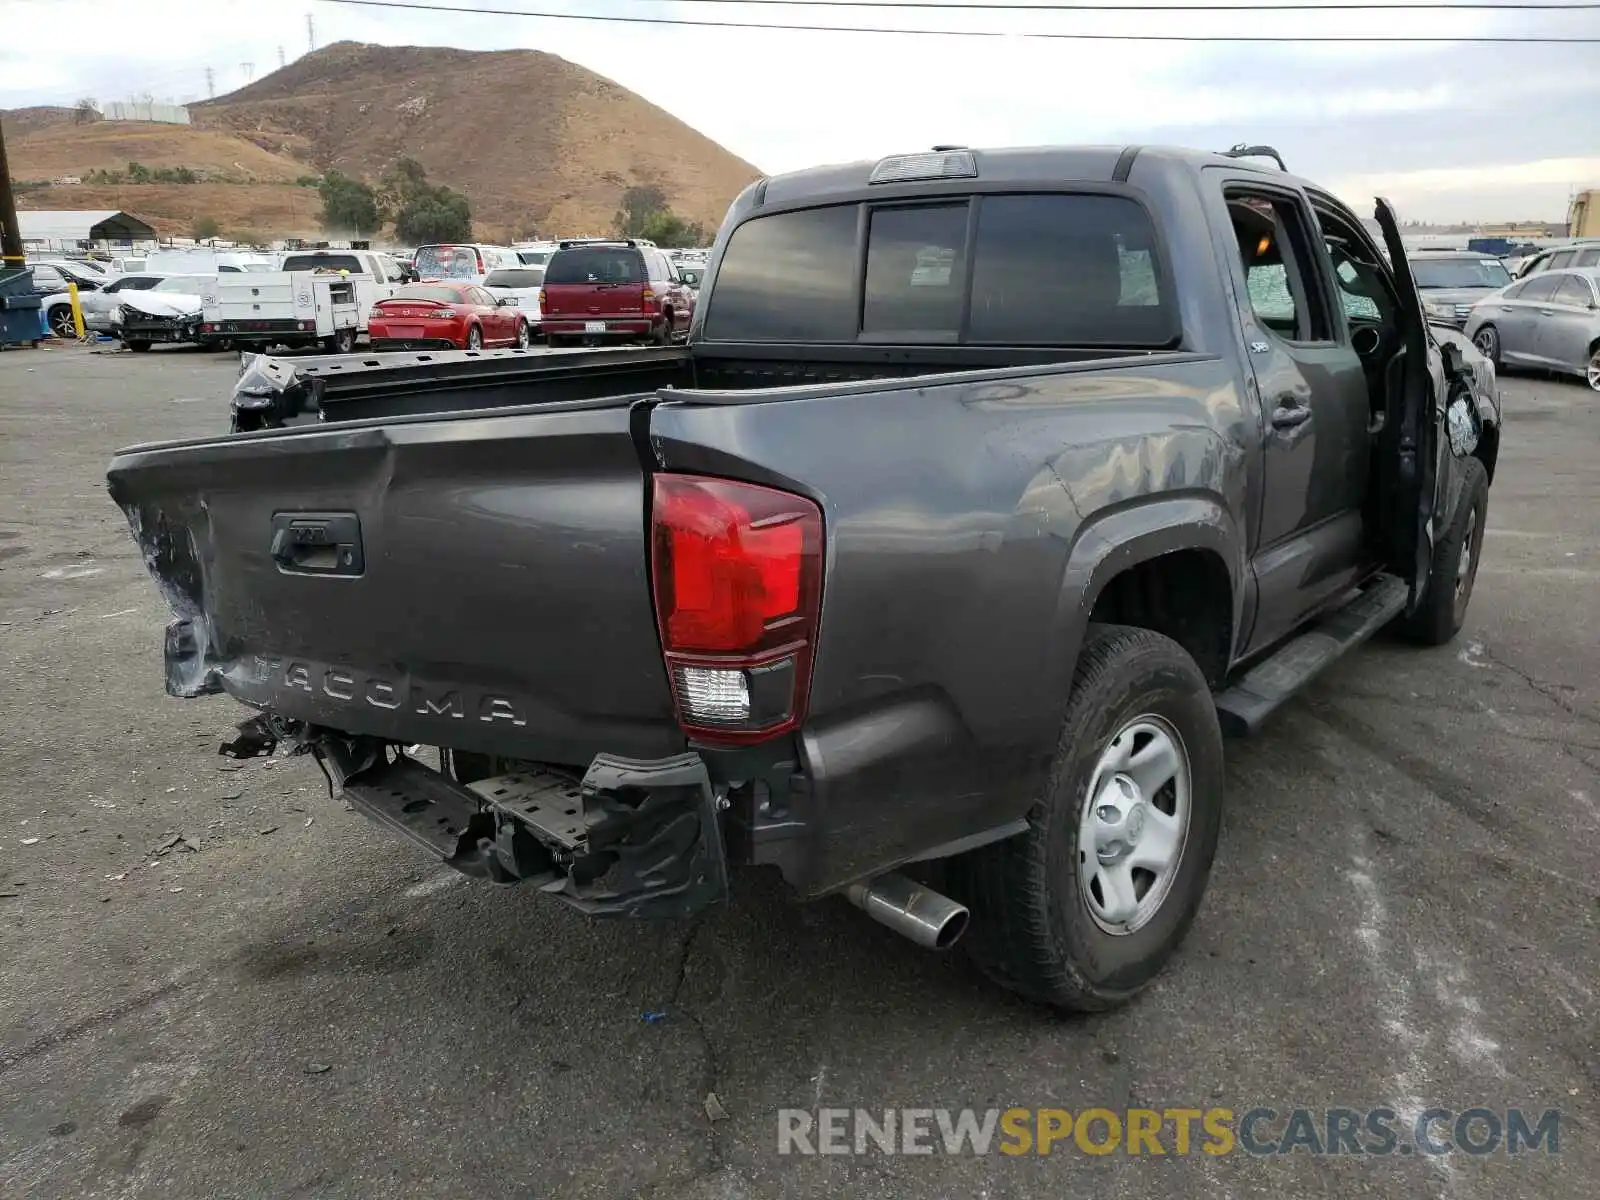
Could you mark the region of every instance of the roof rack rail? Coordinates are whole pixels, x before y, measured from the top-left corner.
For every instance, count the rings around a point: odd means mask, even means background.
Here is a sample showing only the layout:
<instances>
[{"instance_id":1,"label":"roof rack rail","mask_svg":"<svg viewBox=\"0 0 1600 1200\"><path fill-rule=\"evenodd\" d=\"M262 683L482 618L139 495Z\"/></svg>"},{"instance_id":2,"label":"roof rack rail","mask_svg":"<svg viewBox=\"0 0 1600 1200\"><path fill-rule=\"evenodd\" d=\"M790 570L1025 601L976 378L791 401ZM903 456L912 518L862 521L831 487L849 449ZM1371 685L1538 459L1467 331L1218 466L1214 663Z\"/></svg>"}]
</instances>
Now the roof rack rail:
<instances>
[{"instance_id":1,"label":"roof rack rail","mask_svg":"<svg viewBox=\"0 0 1600 1200\"><path fill-rule=\"evenodd\" d=\"M1270 158L1276 162L1280 170L1287 172L1288 168L1279 152L1273 147L1266 145L1256 145L1252 146L1240 143L1223 152L1224 156L1232 158L1259 157Z\"/></svg>"},{"instance_id":2,"label":"roof rack rail","mask_svg":"<svg viewBox=\"0 0 1600 1200\"><path fill-rule=\"evenodd\" d=\"M568 249L589 246L610 246L646 247L655 248L655 243L648 239L620 237L587 237L564 239L558 242L559 249Z\"/></svg>"}]
</instances>

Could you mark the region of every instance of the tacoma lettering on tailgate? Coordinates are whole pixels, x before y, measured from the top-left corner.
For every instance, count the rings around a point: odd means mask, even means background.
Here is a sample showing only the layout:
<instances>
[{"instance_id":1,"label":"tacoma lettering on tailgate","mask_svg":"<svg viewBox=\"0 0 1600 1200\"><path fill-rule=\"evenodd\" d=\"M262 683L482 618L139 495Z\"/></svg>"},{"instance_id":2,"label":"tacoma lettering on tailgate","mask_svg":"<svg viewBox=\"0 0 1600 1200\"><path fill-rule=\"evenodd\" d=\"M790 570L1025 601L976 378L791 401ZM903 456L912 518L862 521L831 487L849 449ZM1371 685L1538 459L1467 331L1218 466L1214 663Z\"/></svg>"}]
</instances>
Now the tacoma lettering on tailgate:
<instances>
[{"instance_id":1,"label":"tacoma lettering on tailgate","mask_svg":"<svg viewBox=\"0 0 1600 1200\"><path fill-rule=\"evenodd\" d=\"M351 703L364 703L375 708L392 711L407 707L418 715L478 720L486 723L503 722L520 727L527 725L527 716L516 699L508 696L410 680L394 680L337 667L329 667L307 661L287 660L282 663L278 683L281 688ZM269 670L278 665L268 660Z\"/></svg>"}]
</instances>

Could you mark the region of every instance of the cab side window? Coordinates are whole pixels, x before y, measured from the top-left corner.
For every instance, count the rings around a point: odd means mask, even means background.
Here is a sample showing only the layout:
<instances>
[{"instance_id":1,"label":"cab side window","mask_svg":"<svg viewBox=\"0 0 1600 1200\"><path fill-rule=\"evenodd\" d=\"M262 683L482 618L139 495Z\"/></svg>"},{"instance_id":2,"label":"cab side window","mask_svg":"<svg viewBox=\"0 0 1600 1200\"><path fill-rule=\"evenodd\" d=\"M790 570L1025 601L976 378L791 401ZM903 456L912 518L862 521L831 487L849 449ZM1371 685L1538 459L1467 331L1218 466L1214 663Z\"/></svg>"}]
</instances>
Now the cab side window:
<instances>
[{"instance_id":1,"label":"cab side window","mask_svg":"<svg viewBox=\"0 0 1600 1200\"><path fill-rule=\"evenodd\" d=\"M1382 315L1377 304L1369 293L1358 269L1352 259L1346 255L1342 248L1329 244L1330 255L1335 263L1341 303L1348 319L1379 321Z\"/></svg>"},{"instance_id":2,"label":"cab side window","mask_svg":"<svg viewBox=\"0 0 1600 1200\"><path fill-rule=\"evenodd\" d=\"M1297 202L1281 194L1230 189L1226 195L1251 307L1260 323L1290 342L1331 342L1332 326L1313 261L1312 242L1305 212Z\"/></svg>"}]
</instances>

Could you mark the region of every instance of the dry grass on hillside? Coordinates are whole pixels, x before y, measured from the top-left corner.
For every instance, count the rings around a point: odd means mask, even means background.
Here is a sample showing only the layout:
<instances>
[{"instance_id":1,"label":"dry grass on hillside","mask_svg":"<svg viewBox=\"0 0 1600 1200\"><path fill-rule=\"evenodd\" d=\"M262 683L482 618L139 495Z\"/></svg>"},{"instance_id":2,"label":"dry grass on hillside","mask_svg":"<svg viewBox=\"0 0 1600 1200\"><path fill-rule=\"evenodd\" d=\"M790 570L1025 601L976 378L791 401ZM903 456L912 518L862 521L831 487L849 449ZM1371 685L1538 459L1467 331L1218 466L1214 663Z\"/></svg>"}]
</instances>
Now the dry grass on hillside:
<instances>
[{"instance_id":1,"label":"dry grass on hillside","mask_svg":"<svg viewBox=\"0 0 1600 1200\"><path fill-rule=\"evenodd\" d=\"M472 204L476 236L486 239L607 232L626 187L642 184L660 187L675 211L714 230L733 197L760 172L676 118L609 80L553 55L532 51L476 52L436 48L388 47L345 42L320 49L230 95L191 106L192 127L111 122L73 125L70 110L32 109L3 114L7 131L22 129L9 146L13 177L32 180L126 168L129 161L213 172L258 183L227 186L63 187L30 192L25 207L122 207L154 219L165 229L184 233L198 215L213 215L227 231L243 228L278 236L316 232L317 197L312 190L261 185L334 168L372 182L401 154L417 158L432 179L464 191Z\"/></svg>"}]
</instances>

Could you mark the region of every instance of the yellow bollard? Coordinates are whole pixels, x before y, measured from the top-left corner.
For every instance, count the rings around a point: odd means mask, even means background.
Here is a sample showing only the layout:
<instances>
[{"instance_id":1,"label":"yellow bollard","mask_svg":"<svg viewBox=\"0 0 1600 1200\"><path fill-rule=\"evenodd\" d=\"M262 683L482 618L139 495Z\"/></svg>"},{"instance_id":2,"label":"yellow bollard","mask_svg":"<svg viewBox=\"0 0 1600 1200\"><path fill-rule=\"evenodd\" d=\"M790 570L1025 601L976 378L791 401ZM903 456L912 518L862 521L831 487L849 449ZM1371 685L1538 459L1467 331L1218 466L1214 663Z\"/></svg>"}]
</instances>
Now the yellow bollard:
<instances>
[{"instance_id":1,"label":"yellow bollard","mask_svg":"<svg viewBox=\"0 0 1600 1200\"><path fill-rule=\"evenodd\" d=\"M85 336L85 330L80 303L77 284L73 282L69 282L67 287L77 338L81 341Z\"/></svg>"}]
</instances>

